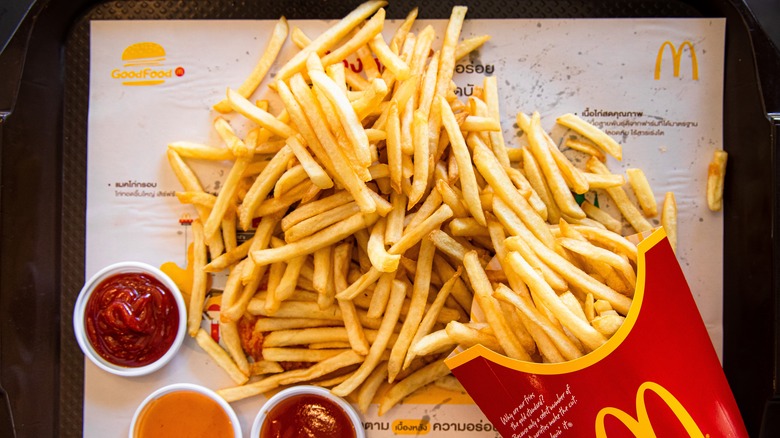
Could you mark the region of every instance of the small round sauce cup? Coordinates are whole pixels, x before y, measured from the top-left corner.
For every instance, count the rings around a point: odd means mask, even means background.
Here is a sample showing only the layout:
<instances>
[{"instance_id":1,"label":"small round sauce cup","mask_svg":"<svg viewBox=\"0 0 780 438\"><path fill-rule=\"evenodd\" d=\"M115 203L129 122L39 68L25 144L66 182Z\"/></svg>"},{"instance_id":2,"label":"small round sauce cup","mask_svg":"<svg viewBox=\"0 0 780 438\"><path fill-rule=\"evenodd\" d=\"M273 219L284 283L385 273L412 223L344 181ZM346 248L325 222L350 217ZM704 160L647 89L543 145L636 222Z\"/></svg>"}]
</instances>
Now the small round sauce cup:
<instances>
[{"instance_id":1,"label":"small round sauce cup","mask_svg":"<svg viewBox=\"0 0 780 438\"><path fill-rule=\"evenodd\" d=\"M74 306L73 321L74 332L78 343L86 357L101 369L120 376L140 376L154 372L169 362L179 349L185 336L187 312L183 298L176 284L160 270L148 264L137 262L122 262L105 267L90 278L83 287Z\"/></svg>"},{"instance_id":2,"label":"small round sauce cup","mask_svg":"<svg viewBox=\"0 0 780 438\"><path fill-rule=\"evenodd\" d=\"M333 394L327 389L315 386L302 385L288 388L272 396L261 408L256 417L251 430L250 438L276 438L282 436L329 438L333 437L344 438L365 438L365 431L360 417L354 408L345 400ZM284 431L295 428L299 434L285 435Z\"/></svg>"},{"instance_id":3,"label":"small round sauce cup","mask_svg":"<svg viewBox=\"0 0 780 438\"><path fill-rule=\"evenodd\" d=\"M131 421L128 438L163 438L173 436L185 436L193 438L242 438L243 434L239 420L235 412L229 404L215 392L202 386L186 383L179 383L166 386L153 392L139 405Z\"/></svg>"}]
</instances>

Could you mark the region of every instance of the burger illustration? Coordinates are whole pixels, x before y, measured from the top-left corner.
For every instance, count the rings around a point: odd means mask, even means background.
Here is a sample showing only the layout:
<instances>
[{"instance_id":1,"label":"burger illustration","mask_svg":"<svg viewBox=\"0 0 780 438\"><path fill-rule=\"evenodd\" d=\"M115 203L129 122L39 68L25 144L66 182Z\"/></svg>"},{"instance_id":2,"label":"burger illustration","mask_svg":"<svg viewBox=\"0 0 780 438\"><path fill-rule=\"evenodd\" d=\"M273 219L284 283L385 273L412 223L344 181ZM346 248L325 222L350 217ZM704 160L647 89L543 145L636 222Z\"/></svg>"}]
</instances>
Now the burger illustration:
<instances>
[{"instance_id":1,"label":"burger illustration","mask_svg":"<svg viewBox=\"0 0 780 438\"><path fill-rule=\"evenodd\" d=\"M171 78L174 74L177 76L183 76L184 70L181 66L174 69L165 67L166 56L166 52L163 46L154 42L138 42L126 47L122 54L121 59L123 63L123 68L119 69L115 69L111 71L111 78L122 80L122 85L131 86L143 86L158 85L164 83L167 78Z\"/></svg>"}]
</instances>

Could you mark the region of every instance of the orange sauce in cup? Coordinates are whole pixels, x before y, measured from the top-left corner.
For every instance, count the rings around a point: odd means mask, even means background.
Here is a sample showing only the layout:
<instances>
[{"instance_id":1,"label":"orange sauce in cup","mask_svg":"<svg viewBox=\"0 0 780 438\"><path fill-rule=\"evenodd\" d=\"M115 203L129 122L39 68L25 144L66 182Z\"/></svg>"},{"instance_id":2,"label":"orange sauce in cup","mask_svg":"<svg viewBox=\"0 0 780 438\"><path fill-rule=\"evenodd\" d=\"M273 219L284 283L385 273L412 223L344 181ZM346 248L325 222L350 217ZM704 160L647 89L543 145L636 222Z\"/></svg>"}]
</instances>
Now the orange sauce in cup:
<instances>
[{"instance_id":1,"label":"orange sauce in cup","mask_svg":"<svg viewBox=\"0 0 780 438\"><path fill-rule=\"evenodd\" d=\"M217 402L205 395L198 392L183 390L165 394L151 401L143 410L136 425L135 438L165 438L186 437L233 438L234 434L232 423L228 415Z\"/></svg>"}]
</instances>

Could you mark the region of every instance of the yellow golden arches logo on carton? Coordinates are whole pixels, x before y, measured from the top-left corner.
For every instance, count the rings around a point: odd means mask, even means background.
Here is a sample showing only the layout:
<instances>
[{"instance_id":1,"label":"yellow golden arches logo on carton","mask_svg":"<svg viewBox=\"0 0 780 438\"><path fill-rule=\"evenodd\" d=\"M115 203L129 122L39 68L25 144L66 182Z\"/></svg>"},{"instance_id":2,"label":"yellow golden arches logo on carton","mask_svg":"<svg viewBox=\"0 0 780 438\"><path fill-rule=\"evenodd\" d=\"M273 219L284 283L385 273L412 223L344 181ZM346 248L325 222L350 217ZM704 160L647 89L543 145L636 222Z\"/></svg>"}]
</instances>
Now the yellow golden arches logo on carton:
<instances>
[{"instance_id":1,"label":"yellow golden arches logo on carton","mask_svg":"<svg viewBox=\"0 0 780 438\"><path fill-rule=\"evenodd\" d=\"M673 412L691 438L705 438L705 436L688 412L678 399L662 386L656 383L647 381L643 383L637 390L636 401L637 418L635 419L629 414L617 408L611 407L606 407L600 410L596 418L595 428L596 438L607 438L605 420L607 416L612 416L625 425L636 438L657 438L648 413L645 398L646 391L651 391L660 397Z\"/></svg>"},{"instance_id":2,"label":"yellow golden arches logo on carton","mask_svg":"<svg viewBox=\"0 0 780 438\"><path fill-rule=\"evenodd\" d=\"M184 75L185 71L183 67L179 66L174 69L164 67L164 61L166 61L166 52L163 46L157 43L145 41L132 44L126 47L122 53L121 58L123 64L123 68L118 68L111 71L111 77L122 81L122 85L129 86L145 86L158 85L164 83L166 79L171 78L175 76L180 77Z\"/></svg>"},{"instance_id":3,"label":"yellow golden arches logo on carton","mask_svg":"<svg viewBox=\"0 0 780 438\"><path fill-rule=\"evenodd\" d=\"M671 42L667 40L659 47L656 59L654 77L655 80L660 80L661 74L661 69L667 46L671 52L673 67L673 77L680 77L680 72L681 60L683 51L687 48L690 54L692 73L692 80L698 80L698 64L694 46L690 41L684 41L677 47Z\"/></svg>"}]
</instances>

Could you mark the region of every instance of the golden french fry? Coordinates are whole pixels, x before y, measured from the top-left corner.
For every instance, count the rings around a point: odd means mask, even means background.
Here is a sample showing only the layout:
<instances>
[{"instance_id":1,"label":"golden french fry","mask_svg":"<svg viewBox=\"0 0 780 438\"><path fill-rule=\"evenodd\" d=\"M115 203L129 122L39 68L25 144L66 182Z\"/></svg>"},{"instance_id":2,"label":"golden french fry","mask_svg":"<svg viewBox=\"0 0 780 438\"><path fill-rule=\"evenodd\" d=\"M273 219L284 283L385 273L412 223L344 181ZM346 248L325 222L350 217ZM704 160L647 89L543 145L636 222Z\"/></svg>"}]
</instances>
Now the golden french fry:
<instances>
[{"instance_id":1,"label":"golden french fry","mask_svg":"<svg viewBox=\"0 0 780 438\"><path fill-rule=\"evenodd\" d=\"M588 242L564 237L557 239L557 242L565 248L576 253L583 255L592 261L604 263L612 267L619 272L628 283L632 289L636 286L636 274L627 259L615 253L595 246Z\"/></svg>"},{"instance_id":2,"label":"golden french fry","mask_svg":"<svg viewBox=\"0 0 780 438\"><path fill-rule=\"evenodd\" d=\"M566 335L564 332L552 324L531 302L520 297L513 291L501 283L495 291L496 298L514 305L524 316L528 322L539 328L547 337L551 343L539 342L538 332L535 336L541 354L544 358L552 362L561 362L567 360L572 360L582 356L582 352L578 348Z\"/></svg>"},{"instance_id":3,"label":"golden french fry","mask_svg":"<svg viewBox=\"0 0 780 438\"><path fill-rule=\"evenodd\" d=\"M286 361L293 362L320 362L342 353L347 350L343 349L322 349L300 348L269 347L263 348L262 352L263 358L269 361L282 362Z\"/></svg>"},{"instance_id":4,"label":"golden french fry","mask_svg":"<svg viewBox=\"0 0 780 438\"><path fill-rule=\"evenodd\" d=\"M374 342L371 346L369 352L364 361L355 373L344 382L332 389L333 393L341 396L345 396L351 393L370 376L379 363L382 356L390 342L391 336L399 318L401 308L401 304L406 294L406 285L400 281L394 280L392 284L390 296L387 308Z\"/></svg>"},{"instance_id":5,"label":"golden french fry","mask_svg":"<svg viewBox=\"0 0 780 438\"><path fill-rule=\"evenodd\" d=\"M724 150L719 149L714 152L712 160L708 167L707 187L706 191L708 208L712 211L721 211L723 204L723 195L725 175L728 155Z\"/></svg>"},{"instance_id":6,"label":"golden french fry","mask_svg":"<svg viewBox=\"0 0 780 438\"><path fill-rule=\"evenodd\" d=\"M386 226L386 218L381 218L374 224L369 237L367 250L373 266L381 272L394 272L397 268L401 258L400 254L391 254L387 252L384 239Z\"/></svg>"},{"instance_id":7,"label":"golden french fry","mask_svg":"<svg viewBox=\"0 0 780 438\"><path fill-rule=\"evenodd\" d=\"M192 224L193 238L193 280L191 290L190 301L188 305L188 333L192 336L196 336L200 327L208 282L208 274L204 269L207 258L207 251L202 226L199 220L195 220Z\"/></svg>"},{"instance_id":8,"label":"golden french fry","mask_svg":"<svg viewBox=\"0 0 780 438\"><path fill-rule=\"evenodd\" d=\"M383 65L394 74L397 81L403 81L410 77L410 70L408 65L396 54L392 50L387 44L381 34L376 34L369 43L371 49Z\"/></svg>"},{"instance_id":9,"label":"golden french fry","mask_svg":"<svg viewBox=\"0 0 780 438\"><path fill-rule=\"evenodd\" d=\"M451 339L446 330L442 329L426 335L415 341L410 347L407 354L407 357L427 356L428 355L442 352L442 350L451 350L455 348L457 344L453 339Z\"/></svg>"},{"instance_id":10,"label":"golden french fry","mask_svg":"<svg viewBox=\"0 0 780 438\"><path fill-rule=\"evenodd\" d=\"M639 210L630 200L622 187L613 187L605 189L616 205L618 209L637 233L641 233L652 230L652 225L647 221ZM606 175L610 173L606 166L595 158L591 157L586 164L589 170L595 173Z\"/></svg>"},{"instance_id":11,"label":"golden french fry","mask_svg":"<svg viewBox=\"0 0 780 438\"><path fill-rule=\"evenodd\" d=\"M516 336L508 326L504 316L493 297L493 289L482 266L481 265L475 251L470 251L465 256L463 262L476 299L485 314L488 323L495 332L497 339L508 356L517 359L531 361L530 355L524 349Z\"/></svg>"},{"instance_id":12,"label":"golden french fry","mask_svg":"<svg viewBox=\"0 0 780 438\"><path fill-rule=\"evenodd\" d=\"M482 46L483 44L491 39L491 35L483 35L469 38L460 41L456 47L454 57L456 61L461 59L468 54Z\"/></svg>"},{"instance_id":13,"label":"golden french fry","mask_svg":"<svg viewBox=\"0 0 780 438\"><path fill-rule=\"evenodd\" d=\"M257 376L261 375L282 373L284 370L279 363L267 360L259 360L261 361L256 361L249 364L250 372L250 376Z\"/></svg>"},{"instance_id":14,"label":"golden french fry","mask_svg":"<svg viewBox=\"0 0 780 438\"><path fill-rule=\"evenodd\" d=\"M280 68L276 75L276 80L285 80L303 68L309 55L313 53L322 54L334 47L337 43L351 31L368 17L387 4L387 2L383 1L370 0L360 5L349 14L310 43Z\"/></svg>"},{"instance_id":15,"label":"golden french fry","mask_svg":"<svg viewBox=\"0 0 780 438\"><path fill-rule=\"evenodd\" d=\"M429 307L416 331L414 336L410 344L410 348L403 363L403 369L407 369L415 358L420 354L413 351L412 347L421 339L430 333L433 327L436 322L437 316L443 307L455 283L459 279L461 272L460 267L454 276L449 278L438 292L434 301ZM431 254L431 266L433 263L433 254ZM423 256L421 251L421 257Z\"/></svg>"},{"instance_id":16,"label":"golden french fry","mask_svg":"<svg viewBox=\"0 0 780 438\"><path fill-rule=\"evenodd\" d=\"M303 145L303 137L299 135L287 137L286 143L292 150L298 160L301 164L306 173L314 184L321 189L325 189L333 187L333 182L322 167L316 161Z\"/></svg>"},{"instance_id":17,"label":"golden french fry","mask_svg":"<svg viewBox=\"0 0 780 438\"><path fill-rule=\"evenodd\" d=\"M245 353L241 344L240 338L236 322L219 320L220 337L225 346L227 351L230 355L238 368L242 373L248 376L250 375L250 367Z\"/></svg>"},{"instance_id":18,"label":"golden french fry","mask_svg":"<svg viewBox=\"0 0 780 438\"><path fill-rule=\"evenodd\" d=\"M199 329L196 333L195 338L196 342L222 369L226 371L231 379L239 385L245 384L248 380L248 373L244 374L239 368L227 352L215 341L211 337L205 330Z\"/></svg>"},{"instance_id":19,"label":"golden french fry","mask_svg":"<svg viewBox=\"0 0 780 438\"><path fill-rule=\"evenodd\" d=\"M367 44L382 31L384 23L385 15L384 9L380 8L371 19L366 22L348 41L341 46L327 54L322 59L323 66L327 66L341 61L351 54L355 52L361 47Z\"/></svg>"},{"instance_id":20,"label":"golden french fry","mask_svg":"<svg viewBox=\"0 0 780 438\"><path fill-rule=\"evenodd\" d=\"M443 360L437 360L413 373L397 383L386 392L381 399L378 414L381 416L398 403L405 397L421 387L426 385L450 373L449 368L444 364Z\"/></svg>"},{"instance_id":21,"label":"golden french fry","mask_svg":"<svg viewBox=\"0 0 780 438\"><path fill-rule=\"evenodd\" d=\"M567 127L584 136L610 155L619 160L622 159L622 146L601 130L575 115L568 113L557 118L557 123Z\"/></svg>"},{"instance_id":22,"label":"golden french fry","mask_svg":"<svg viewBox=\"0 0 780 438\"><path fill-rule=\"evenodd\" d=\"M661 224L667 234L668 239L672 247L676 252L677 242L677 207L674 195L672 192L667 192L664 197L664 201L662 205L661 220Z\"/></svg>"},{"instance_id":23,"label":"golden french fry","mask_svg":"<svg viewBox=\"0 0 780 438\"><path fill-rule=\"evenodd\" d=\"M437 104L440 109L442 122L446 130L450 140L450 144L458 165L458 169L460 180L465 202L468 209L474 218L482 225L486 225L485 218L479 196L479 189L471 162L471 157L454 115L446 100L442 97L438 95Z\"/></svg>"},{"instance_id":24,"label":"golden french fry","mask_svg":"<svg viewBox=\"0 0 780 438\"><path fill-rule=\"evenodd\" d=\"M271 191L276 181L284 172L290 159L295 155L289 147L285 147L279 151L257 178L245 196L243 201L238 210L239 214L239 225L244 230L249 229L257 208Z\"/></svg>"},{"instance_id":25,"label":"golden french fry","mask_svg":"<svg viewBox=\"0 0 780 438\"><path fill-rule=\"evenodd\" d=\"M265 49L263 53L252 71L237 90L240 95L247 98L256 90L275 61L286 39L288 31L288 25L285 17L281 17L274 27ZM222 113L229 112L231 107L228 102L224 100L214 105L214 109Z\"/></svg>"},{"instance_id":26,"label":"golden french fry","mask_svg":"<svg viewBox=\"0 0 780 438\"><path fill-rule=\"evenodd\" d=\"M322 212L316 215L301 221L289 227L284 233L286 243L291 243L311 235L329 226L344 220L360 212L359 206L354 202L350 202Z\"/></svg>"},{"instance_id":27,"label":"golden french fry","mask_svg":"<svg viewBox=\"0 0 780 438\"><path fill-rule=\"evenodd\" d=\"M289 244L278 248L270 248L251 252L250 255L256 264L263 265L288 260L293 257L310 254L319 249L328 246L345 238L358 230L366 228L372 225L379 217L375 214L365 215L361 213L357 213L342 222L337 223L295 242Z\"/></svg>"},{"instance_id":28,"label":"golden french fry","mask_svg":"<svg viewBox=\"0 0 780 438\"><path fill-rule=\"evenodd\" d=\"M569 148L595 157L602 162L606 162L606 156L602 150L598 148L593 144L572 138L567 138L563 145Z\"/></svg>"},{"instance_id":29,"label":"golden french fry","mask_svg":"<svg viewBox=\"0 0 780 438\"><path fill-rule=\"evenodd\" d=\"M505 169L501 166L498 160L492 152L474 136L469 136L472 142L475 164L482 175L498 195L527 225L537 237L552 248L553 238L546 223L533 209L525 198L518 192L508 176Z\"/></svg>"},{"instance_id":30,"label":"golden french fry","mask_svg":"<svg viewBox=\"0 0 780 438\"><path fill-rule=\"evenodd\" d=\"M518 113L517 120L518 125L527 133L528 137L529 150L537 162L549 185L552 196L562 213L574 218L584 218L585 214L576 202L558 166L548 145L546 134L543 130L540 124L540 117L538 113L534 113L530 119L523 113Z\"/></svg>"},{"instance_id":31,"label":"golden french fry","mask_svg":"<svg viewBox=\"0 0 780 438\"><path fill-rule=\"evenodd\" d=\"M393 382L403 367L404 361L415 334L423 318L430 288L430 283L434 254L437 247L429 240L425 239L421 243L413 285L411 302L398 339L393 346L388 364L388 381Z\"/></svg>"},{"instance_id":32,"label":"golden french fry","mask_svg":"<svg viewBox=\"0 0 780 438\"><path fill-rule=\"evenodd\" d=\"M341 93L335 82L322 72L316 71L309 71L310 77L319 90L323 92L333 105L334 108L348 139L353 147L358 160L358 164L366 168L371 164L370 151L369 153L368 139L362 126L354 110L345 95Z\"/></svg>"},{"instance_id":33,"label":"golden french fry","mask_svg":"<svg viewBox=\"0 0 780 438\"><path fill-rule=\"evenodd\" d=\"M361 384L357 394L357 404L360 411L364 414L366 413L377 392L382 384L386 381L387 373L387 362L383 362L375 367L371 374Z\"/></svg>"},{"instance_id":34,"label":"golden french fry","mask_svg":"<svg viewBox=\"0 0 780 438\"><path fill-rule=\"evenodd\" d=\"M586 293L591 292L596 297L609 301L618 312L624 315L627 314L632 299L618 293L612 289L594 279L566 259L537 240L508 207L494 199L493 210L504 227L514 235L506 239L505 244L509 250L513 250L519 246L518 240L521 240L530 247L542 261L562 276L565 280Z\"/></svg>"},{"instance_id":35,"label":"golden french fry","mask_svg":"<svg viewBox=\"0 0 780 438\"><path fill-rule=\"evenodd\" d=\"M226 148L220 148L192 142L179 141L168 144L168 148L178 153L180 157L217 161L229 160L235 158L231 150Z\"/></svg>"},{"instance_id":36,"label":"golden french fry","mask_svg":"<svg viewBox=\"0 0 780 438\"><path fill-rule=\"evenodd\" d=\"M645 215L649 217L657 216L657 205L655 197L644 173L640 168L630 168L625 170L629 182L636 196L637 200Z\"/></svg>"},{"instance_id":37,"label":"golden french fry","mask_svg":"<svg viewBox=\"0 0 780 438\"><path fill-rule=\"evenodd\" d=\"M622 223L604 210L594 205L586 200L581 205L581 207L588 217L593 219L604 225L609 230L615 233L620 233L622 229Z\"/></svg>"}]
</instances>

